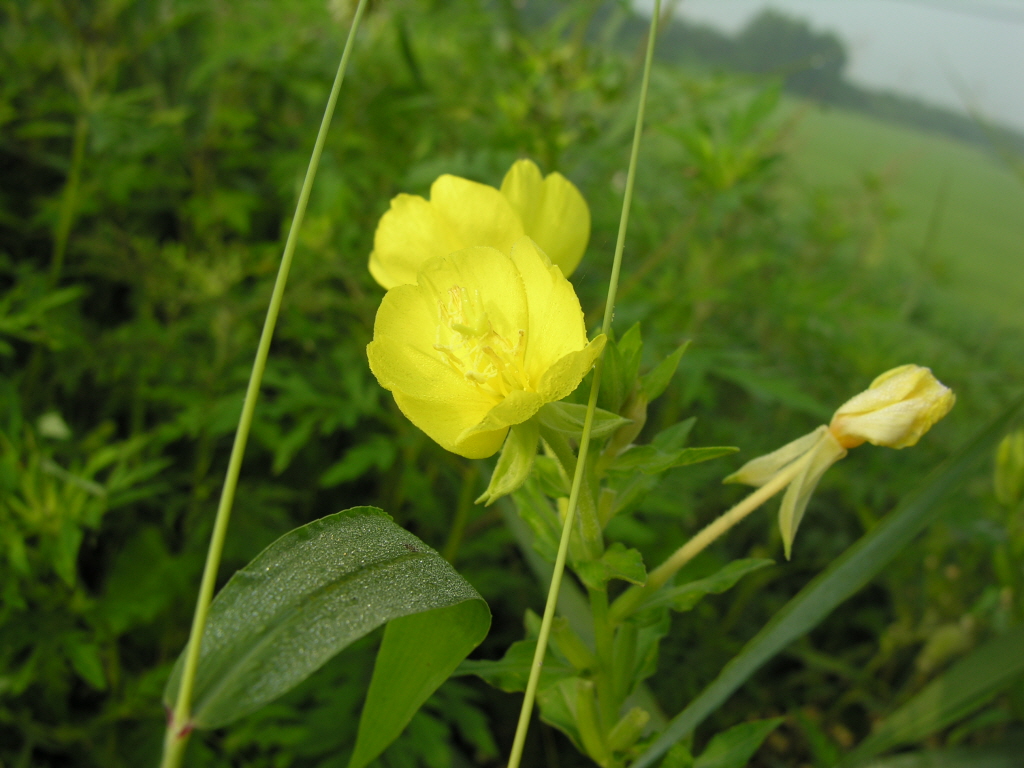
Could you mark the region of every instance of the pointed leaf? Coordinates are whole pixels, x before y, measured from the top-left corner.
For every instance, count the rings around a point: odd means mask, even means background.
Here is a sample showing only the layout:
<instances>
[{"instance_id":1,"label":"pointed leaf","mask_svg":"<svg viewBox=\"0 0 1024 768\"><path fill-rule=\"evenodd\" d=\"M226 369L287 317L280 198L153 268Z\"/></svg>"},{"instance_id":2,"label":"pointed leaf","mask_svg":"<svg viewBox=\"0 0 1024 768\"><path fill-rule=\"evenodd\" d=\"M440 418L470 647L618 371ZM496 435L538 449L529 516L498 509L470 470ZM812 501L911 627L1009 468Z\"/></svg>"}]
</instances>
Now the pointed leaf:
<instances>
[{"instance_id":1,"label":"pointed leaf","mask_svg":"<svg viewBox=\"0 0 1024 768\"><path fill-rule=\"evenodd\" d=\"M455 673L460 676L470 674L476 675L491 685L505 692L520 692L525 691L536 647L536 640L523 640L512 643L501 660L469 660L462 662ZM539 686L540 690L550 687L560 680L575 674L573 667L555 654L548 654L541 672Z\"/></svg>"},{"instance_id":2,"label":"pointed leaf","mask_svg":"<svg viewBox=\"0 0 1024 768\"><path fill-rule=\"evenodd\" d=\"M732 562L712 575L702 579L659 591L644 607L655 607L668 606L678 611L689 611L707 594L719 594L732 588L743 576L775 563L769 559L744 559Z\"/></svg>"},{"instance_id":3,"label":"pointed leaf","mask_svg":"<svg viewBox=\"0 0 1024 768\"><path fill-rule=\"evenodd\" d=\"M486 490L476 501L488 506L501 497L513 492L523 484L529 475L536 455L539 441L539 425L536 420L530 419L525 422L515 425L510 429Z\"/></svg>"},{"instance_id":4,"label":"pointed leaf","mask_svg":"<svg viewBox=\"0 0 1024 768\"><path fill-rule=\"evenodd\" d=\"M714 736L702 754L695 759L694 768L744 768L762 744L765 738L782 723L784 718L774 718L740 724Z\"/></svg>"},{"instance_id":5,"label":"pointed leaf","mask_svg":"<svg viewBox=\"0 0 1024 768\"><path fill-rule=\"evenodd\" d=\"M621 542L615 542L608 547L599 560L583 562L573 566L577 573L586 586L596 590L604 589L607 582L612 579L620 579L634 584L641 585L646 582L647 575L641 553L634 549L627 549Z\"/></svg>"},{"instance_id":6,"label":"pointed leaf","mask_svg":"<svg viewBox=\"0 0 1024 768\"><path fill-rule=\"evenodd\" d=\"M452 673L458 665L485 637L490 625L490 613L484 600L465 600L456 604L394 619L387 626L375 663L373 676L361 716L355 748L349 764L349 768L362 768L379 755L402 731L422 704Z\"/></svg>"},{"instance_id":7,"label":"pointed leaf","mask_svg":"<svg viewBox=\"0 0 1024 768\"><path fill-rule=\"evenodd\" d=\"M998 744L975 747L959 747L950 749L907 753L880 759L869 763L863 768L1019 768L1024 747L1024 740L1018 732L1016 736Z\"/></svg>"},{"instance_id":8,"label":"pointed leaf","mask_svg":"<svg viewBox=\"0 0 1024 768\"><path fill-rule=\"evenodd\" d=\"M553 430L569 435L578 439L582 434L587 407L586 405L564 402L564 401L545 404L539 412L540 423L544 426ZM591 433L592 439L598 439L606 437L631 421L605 410L596 409Z\"/></svg>"},{"instance_id":9,"label":"pointed leaf","mask_svg":"<svg viewBox=\"0 0 1024 768\"><path fill-rule=\"evenodd\" d=\"M732 447L712 447L686 448L669 452L662 451L657 446L650 444L631 448L616 458L609 467L607 471L623 473L638 471L651 475L658 474L673 468L703 462L734 453L739 449Z\"/></svg>"},{"instance_id":10,"label":"pointed leaf","mask_svg":"<svg viewBox=\"0 0 1024 768\"><path fill-rule=\"evenodd\" d=\"M838 605L865 585L891 561L936 515L941 501L959 485L980 460L987 458L1006 427L1022 409L1024 397L1019 397L960 450L934 470L917 489L907 495L894 511L851 547L782 608L722 671L714 681L671 721L666 729L630 767L641 768L652 765L677 741L690 735L699 723L715 710L759 668L797 638L814 628Z\"/></svg>"},{"instance_id":11,"label":"pointed leaf","mask_svg":"<svg viewBox=\"0 0 1024 768\"><path fill-rule=\"evenodd\" d=\"M212 603L202 645L193 698L193 725L202 728L219 727L255 710L295 686L350 643L394 618L482 599L446 561L416 537L394 524L383 511L370 507L358 507L309 523L282 536L231 578ZM173 704L180 684L184 653L173 670L164 694L165 703Z\"/></svg>"},{"instance_id":12,"label":"pointed leaf","mask_svg":"<svg viewBox=\"0 0 1024 768\"><path fill-rule=\"evenodd\" d=\"M1007 687L1024 675L1024 623L1013 628L978 648L960 660L882 722L881 726L855 749L840 765L845 766L857 765L872 757L897 746L919 741L974 712Z\"/></svg>"},{"instance_id":13,"label":"pointed leaf","mask_svg":"<svg viewBox=\"0 0 1024 768\"><path fill-rule=\"evenodd\" d=\"M668 386L676 371L679 363L690 342L687 341L662 361L646 375L641 380L642 388L649 402L660 396Z\"/></svg>"},{"instance_id":14,"label":"pointed leaf","mask_svg":"<svg viewBox=\"0 0 1024 768\"><path fill-rule=\"evenodd\" d=\"M657 434L652 441L652 445L663 451L668 452L674 451L685 447L688 438L697 420L696 417L692 417L666 428Z\"/></svg>"}]
</instances>

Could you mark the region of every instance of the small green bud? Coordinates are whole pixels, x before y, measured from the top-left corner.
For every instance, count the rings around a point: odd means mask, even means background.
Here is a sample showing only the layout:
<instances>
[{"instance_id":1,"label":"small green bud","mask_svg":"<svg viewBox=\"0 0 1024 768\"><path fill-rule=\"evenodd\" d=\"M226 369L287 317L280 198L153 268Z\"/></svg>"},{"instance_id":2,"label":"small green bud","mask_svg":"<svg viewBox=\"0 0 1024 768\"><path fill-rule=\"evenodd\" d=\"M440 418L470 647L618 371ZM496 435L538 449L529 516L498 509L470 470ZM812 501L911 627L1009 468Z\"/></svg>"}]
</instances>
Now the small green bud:
<instances>
[{"instance_id":1,"label":"small green bud","mask_svg":"<svg viewBox=\"0 0 1024 768\"><path fill-rule=\"evenodd\" d=\"M631 748L642 734L650 718L650 713L638 707L634 707L626 713L612 729L608 736L608 746L613 751L625 751Z\"/></svg>"},{"instance_id":2,"label":"small green bud","mask_svg":"<svg viewBox=\"0 0 1024 768\"><path fill-rule=\"evenodd\" d=\"M599 765L604 766L608 765L610 758L610 753L599 723L597 709L595 687L593 681L580 679L577 682L576 723L581 740L586 753Z\"/></svg>"},{"instance_id":3,"label":"small green bud","mask_svg":"<svg viewBox=\"0 0 1024 768\"><path fill-rule=\"evenodd\" d=\"M1024 495L1024 430L1018 430L1005 436L997 448L994 478L995 494L998 501L1005 506L1010 507L1018 503Z\"/></svg>"},{"instance_id":4,"label":"small green bud","mask_svg":"<svg viewBox=\"0 0 1024 768\"><path fill-rule=\"evenodd\" d=\"M576 670L581 671L596 668L597 660L593 653L578 635L571 628L567 619L563 617L556 617L552 625L552 638L557 648L573 666Z\"/></svg>"}]
</instances>

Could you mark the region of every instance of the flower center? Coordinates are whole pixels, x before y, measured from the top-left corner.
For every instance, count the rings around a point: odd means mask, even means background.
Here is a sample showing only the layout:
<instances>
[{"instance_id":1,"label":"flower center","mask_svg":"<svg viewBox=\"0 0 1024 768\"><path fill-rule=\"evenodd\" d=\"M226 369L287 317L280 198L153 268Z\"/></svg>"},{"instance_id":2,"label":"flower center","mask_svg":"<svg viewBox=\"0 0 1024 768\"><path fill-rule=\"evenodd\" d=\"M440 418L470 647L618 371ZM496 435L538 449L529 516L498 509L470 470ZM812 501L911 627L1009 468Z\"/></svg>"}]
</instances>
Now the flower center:
<instances>
[{"instance_id":1,"label":"flower center","mask_svg":"<svg viewBox=\"0 0 1024 768\"><path fill-rule=\"evenodd\" d=\"M532 390L524 365L526 331L522 329L510 340L496 332L485 310L478 290L470 291L460 286L452 286L448 291L446 299L438 300L439 318L435 348L452 368L482 389L499 398L503 398L513 390Z\"/></svg>"}]
</instances>

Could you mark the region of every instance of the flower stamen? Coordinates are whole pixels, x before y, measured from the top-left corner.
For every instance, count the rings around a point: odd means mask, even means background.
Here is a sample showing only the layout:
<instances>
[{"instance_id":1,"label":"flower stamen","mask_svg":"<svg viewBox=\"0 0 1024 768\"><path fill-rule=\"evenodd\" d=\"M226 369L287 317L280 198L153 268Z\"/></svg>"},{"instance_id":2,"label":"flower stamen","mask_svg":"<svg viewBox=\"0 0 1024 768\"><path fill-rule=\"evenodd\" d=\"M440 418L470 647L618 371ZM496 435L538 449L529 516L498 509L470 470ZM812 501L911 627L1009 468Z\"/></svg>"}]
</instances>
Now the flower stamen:
<instances>
[{"instance_id":1,"label":"flower stamen","mask_svg":"<svg viewBox=\"0 0 1024 768\"><path fill-rule=\"evenodd\" d=\"M434 349L441 352L446 362L469 381L498 398L504 398L513 390L533 390L524 367L526 331L520 328L514 345L495 331L489 317L483 309L478 290L471 294L465 288L455 285L447 291L447 301L438 300L439 325Z\"/></svg>"}]
</instances>

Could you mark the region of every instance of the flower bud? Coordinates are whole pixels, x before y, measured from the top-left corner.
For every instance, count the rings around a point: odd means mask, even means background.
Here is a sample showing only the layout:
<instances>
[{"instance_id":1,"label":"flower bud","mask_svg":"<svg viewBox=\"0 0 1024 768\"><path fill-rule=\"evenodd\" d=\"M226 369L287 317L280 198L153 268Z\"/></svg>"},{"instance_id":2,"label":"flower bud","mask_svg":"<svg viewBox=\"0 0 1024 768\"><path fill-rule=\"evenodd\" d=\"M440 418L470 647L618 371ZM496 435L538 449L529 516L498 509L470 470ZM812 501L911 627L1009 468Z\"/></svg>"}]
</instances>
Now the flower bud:
<instances>
[{"instance_id":1,"label":"flower bud","mask_svg":"<svg viewBox=\"0 0 1024 768\"><path fill-rule=\"evenodd\" d=\"M915 445L924 433L949 412L955 402L955 394L935 378L930 369L910 364L891 369L877 377L868 389L849 400L835 412L829 429L844 448L856 447L865 442L893 448L902 448Z\"/></svg>"},{"instance_id":2,"label":"flower bud","mask_svg":"<svg viewBox=\"0 0 1024 768\"><path fill-rule=\"evenodd\" d=\"M1009 507L1014 505L1024 497L1024 430L1018 430L1005 436L997 449L994 482L996 499L1001 503Z\"/></svg>"}]
</instances>

